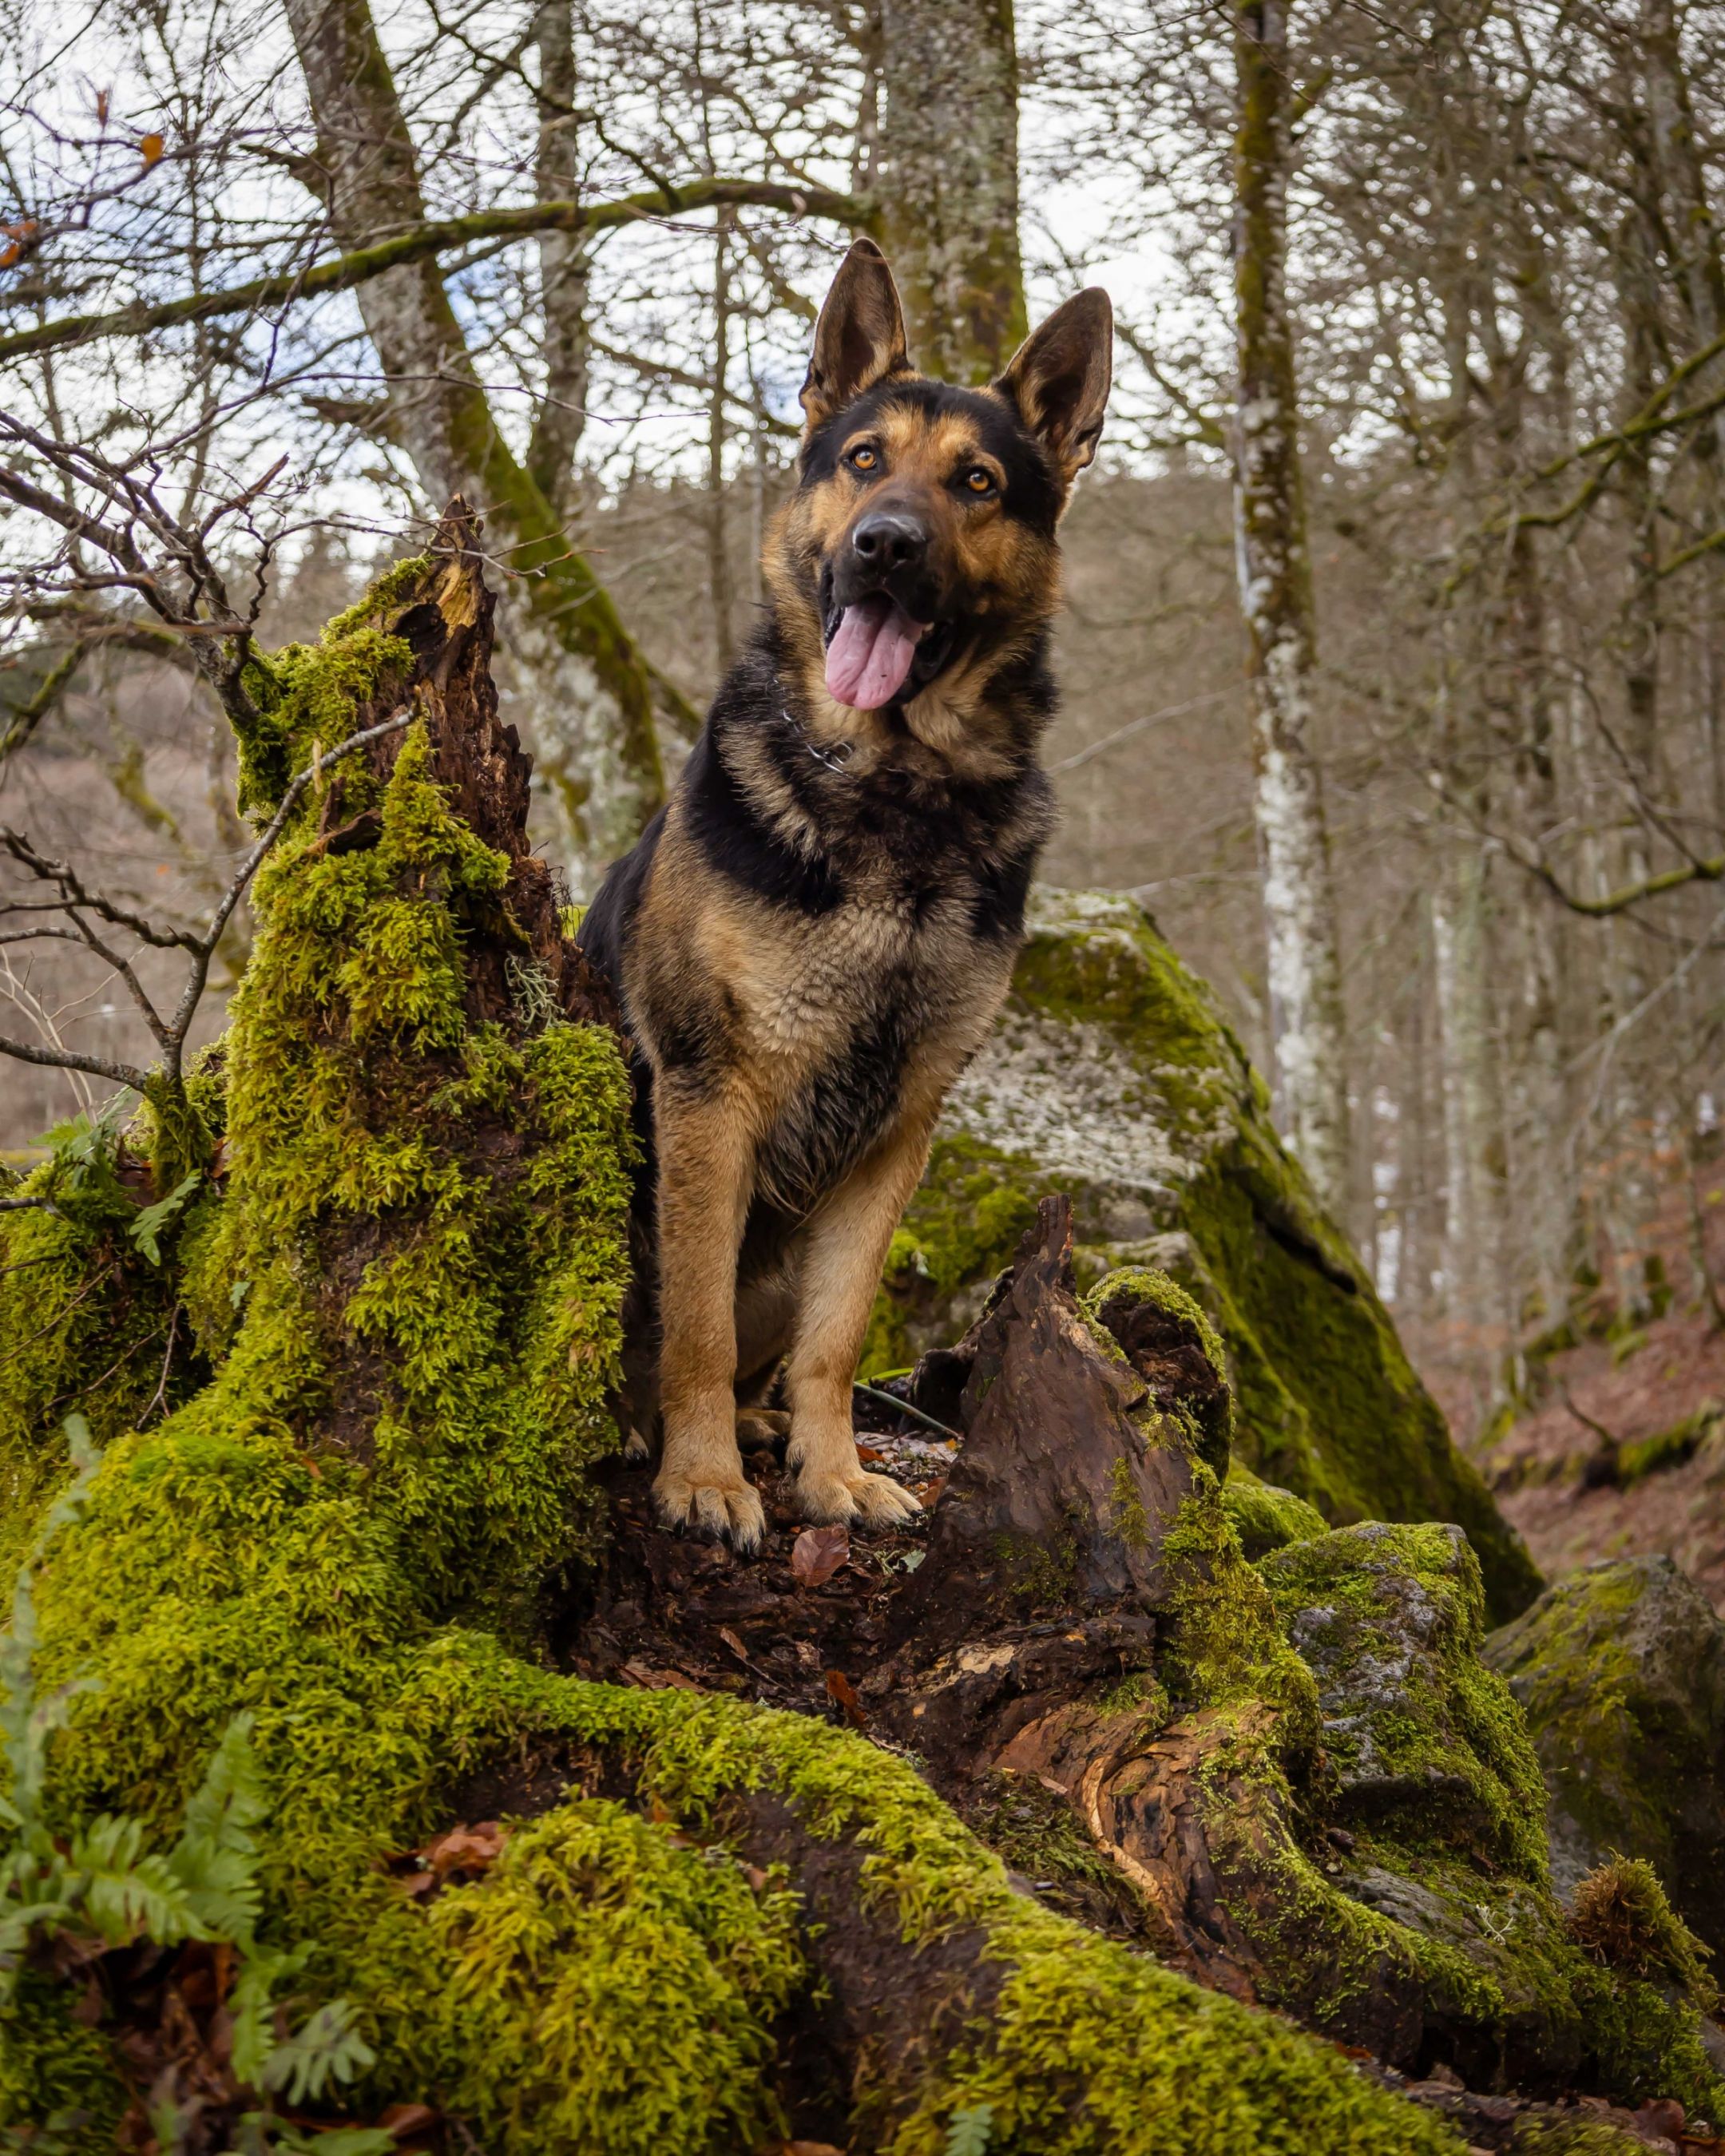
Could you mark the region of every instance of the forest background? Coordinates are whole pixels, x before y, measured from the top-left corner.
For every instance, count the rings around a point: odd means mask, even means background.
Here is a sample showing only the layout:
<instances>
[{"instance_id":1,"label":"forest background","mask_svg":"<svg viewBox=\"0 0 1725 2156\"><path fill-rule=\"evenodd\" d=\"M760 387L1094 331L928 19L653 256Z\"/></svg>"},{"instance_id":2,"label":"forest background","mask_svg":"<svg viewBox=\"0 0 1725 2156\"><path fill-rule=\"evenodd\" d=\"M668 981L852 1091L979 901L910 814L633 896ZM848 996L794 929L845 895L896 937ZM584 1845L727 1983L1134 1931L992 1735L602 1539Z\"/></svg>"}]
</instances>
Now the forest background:
<instances>
[{"instance_id":1,"label":"forest background","mask_svg":"<svg viewBox=\"0 0 1725 2156\"><path fill-rule=\"evenodd\" d=\"M1725 809L1725 276L1715 218L1725 157L1725 9L1665 0L1213 7L929 0L397 5L209 0L45 8L1 3L0 803L7 902L39 903L42 860L69 863L167 934L206 916L246 850L226 716L248 642L311 637L464 486L485 514L504 612L505 706L537 757L536 838L579 898L649 814L759 605L759 536L792 480L805 351L819 295L855 231L880 239L904 284L916 357L952 378L988 379L1032 319L1083 281L1109 287L1120 319L1117 390L1102 451L1068 519L1063 714L1047 748L1064 811L1049 880L1132 891L1226 1000L1296 1148L1359 1248L1462 1438L1486 1444L1533 1406L1528 1355L1594 1345L1549 1413L1588 1454L1681 1424L1693 1453L1725 1388L1717 1223ZM39 1060L3 1066L0 1142L13 1154L153 1055L146 1021L106 956L11 911L0 936L1 1030ZM1651 1327L1675 1322L1663 1394L1642 1363L1634 1428L1600 1389ZM212 1036L249 947L244 902L228 920L192 1037ZM146 943L132 974L151 993L181 955Z\"/></svg>"}]
</instances>

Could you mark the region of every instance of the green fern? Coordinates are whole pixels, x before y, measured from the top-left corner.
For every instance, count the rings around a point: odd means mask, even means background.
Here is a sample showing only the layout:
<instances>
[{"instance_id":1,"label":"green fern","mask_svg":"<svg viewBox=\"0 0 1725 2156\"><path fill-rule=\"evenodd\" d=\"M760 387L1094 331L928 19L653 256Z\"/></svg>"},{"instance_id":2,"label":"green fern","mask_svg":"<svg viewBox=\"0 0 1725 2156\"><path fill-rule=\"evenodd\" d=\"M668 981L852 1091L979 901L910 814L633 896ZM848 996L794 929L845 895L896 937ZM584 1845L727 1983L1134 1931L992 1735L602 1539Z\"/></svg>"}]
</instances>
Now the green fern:
<instances>
[{"instance_id":1,"label":"green fern","mask_svg":"<svg viewBox=\"0 0 1725 2156\"><path fill-rule=\"evenodd\" d=\"M245 1715L231 1721L182 1813L177 1838L167 1851L148 1849L146 1824L131 1817L102 1814L59 1835L50 1830L44 1804L49 1741L68 1723L74 1699L97 1687L80 1678L38 1697L33 1666L37 1638L31 1575L48 1540L80 1513L100 1458L82 1417L66 1420L75 1475L18 1575L10 1628L0 1635L0 1744L10 1787L0 1799L0 2009L10 2002L30 1949L51 1937L108 1949L147 1943L169 1948L191 1939L228 1943L236 1950L237 1973L231 1999L233 2071L240 2089L300 2107L354 2079L374 2061L345 1999L319 2005L284 2038L277 2031L286 1988L307 1962L306 1948L264 1946L254 1936L261 1906L256 1829L268 1809ZM371 2128L306 2133L265 2107L244 2114L236 2147L247 2156L389 2156L393 2137ZM151 2105L151 2128L165 2156L184 2147L193 2117L169 2101Z\"/></svg>"},{"instance_id":2,"label":"green fern","mask_svg":"<svg viewBox=\"0 0 1725 2156\"><path fill-rule=\"evenodd\" d=\"M993 2107L984 2103L958 2109L950 2118L943 2156L987 2156L992 2137Z\"/></svg>"}]
</instances>

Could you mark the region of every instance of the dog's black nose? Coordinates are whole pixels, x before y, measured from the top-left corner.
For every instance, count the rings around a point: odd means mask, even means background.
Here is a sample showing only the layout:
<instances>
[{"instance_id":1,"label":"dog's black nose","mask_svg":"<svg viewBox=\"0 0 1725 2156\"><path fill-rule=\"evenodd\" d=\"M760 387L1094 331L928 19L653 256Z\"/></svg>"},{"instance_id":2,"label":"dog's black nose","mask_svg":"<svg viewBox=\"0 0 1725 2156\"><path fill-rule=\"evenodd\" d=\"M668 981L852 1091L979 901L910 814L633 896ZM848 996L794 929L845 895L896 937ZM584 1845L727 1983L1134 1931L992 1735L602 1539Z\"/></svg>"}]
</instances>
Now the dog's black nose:
<instances>
[{"instance_id":1,"label":"dog's black nose","mask_svg":"<svg viewBox=\"0 0 1725 2156\"><path fill-rule=\"evenodd\" d=\"M888 572L922 562L927 554L929 542L927 531L917 520L904 514L880 511L862 518L852 533L851 546L859 561L871 569Z\"/></svg>"}]
</instances>

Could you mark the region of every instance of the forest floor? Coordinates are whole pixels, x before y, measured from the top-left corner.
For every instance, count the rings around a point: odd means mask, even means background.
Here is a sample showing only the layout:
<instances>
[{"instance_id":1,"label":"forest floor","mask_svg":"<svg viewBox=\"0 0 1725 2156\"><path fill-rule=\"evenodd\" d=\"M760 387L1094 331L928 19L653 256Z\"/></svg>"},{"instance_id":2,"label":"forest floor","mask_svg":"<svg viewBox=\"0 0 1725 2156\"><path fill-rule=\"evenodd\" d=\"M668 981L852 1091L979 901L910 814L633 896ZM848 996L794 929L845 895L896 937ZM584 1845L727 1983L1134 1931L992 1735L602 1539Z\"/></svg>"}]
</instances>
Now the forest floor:
<instances>
[{"instance_id":1,"label":"forest floor","mask_svg":"<svg viewBox=\"0 0 1725 2156\"><path fill-rule=\"evenodd\" d=\"M1725 1158L1705 1164L1695 1177L1667 1163L1658 1208L1640 1243L1651 1260L1645 1310L1626 1316L1608 1285L1582 1292L1565 1322L1523 1342L1516 1398L1471 1448L1504 1511L1548 1578L1601 1558L1665 1553L1692 1575L1725 1614Z\"/></svg>"}]
</instances>

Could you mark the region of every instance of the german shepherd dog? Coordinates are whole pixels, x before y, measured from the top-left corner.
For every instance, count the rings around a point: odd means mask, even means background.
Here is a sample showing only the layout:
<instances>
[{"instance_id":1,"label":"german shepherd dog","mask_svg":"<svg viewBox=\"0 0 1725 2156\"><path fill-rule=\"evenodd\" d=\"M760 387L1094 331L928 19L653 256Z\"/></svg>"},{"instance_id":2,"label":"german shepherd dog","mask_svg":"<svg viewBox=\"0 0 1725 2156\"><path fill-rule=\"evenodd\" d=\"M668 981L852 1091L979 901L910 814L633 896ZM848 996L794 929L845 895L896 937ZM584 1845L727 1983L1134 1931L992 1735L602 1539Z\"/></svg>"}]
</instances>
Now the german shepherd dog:
<instances>
[{"instance_id":1,"label":"german shepherd dog","mask_svg":"<svg viewBox=\"0 0 1725 2156\"><path fill-rule=\"evenodd\" d=\"M851 1382L889 1241L922 1173L942 1097L988 1033L1007 991L1034 862L1052 824L1052 793L1036 754L1056 701L1046 644L1058 595L1057 526L1076 476L1094 455L1111 381L1111 308L1091 289L1063 304L986 389L942 386L911 368L898 295L880 250L861 239L847 254L819 319L806 384L798 487L765 547L766 615L722 686L664 811L603 880L578 939L617 992L634 1048L648 1141L646 1295L657 1296L656 1369L650 1324L624 1395L635 1434L663 1424L655 1497L660 1518L755 1550L765 1531L762 1502L743 1471L737 1437L787 1424L757 1409L781 1373L798 1510L810 1521L888 1525L918 1508L896 1482L861 1471L852 1431Z\"/></svg>"}]
</instances>

